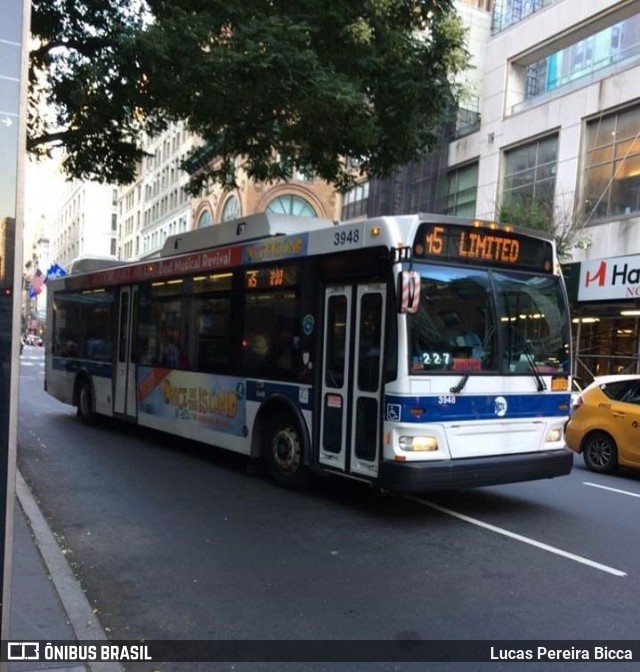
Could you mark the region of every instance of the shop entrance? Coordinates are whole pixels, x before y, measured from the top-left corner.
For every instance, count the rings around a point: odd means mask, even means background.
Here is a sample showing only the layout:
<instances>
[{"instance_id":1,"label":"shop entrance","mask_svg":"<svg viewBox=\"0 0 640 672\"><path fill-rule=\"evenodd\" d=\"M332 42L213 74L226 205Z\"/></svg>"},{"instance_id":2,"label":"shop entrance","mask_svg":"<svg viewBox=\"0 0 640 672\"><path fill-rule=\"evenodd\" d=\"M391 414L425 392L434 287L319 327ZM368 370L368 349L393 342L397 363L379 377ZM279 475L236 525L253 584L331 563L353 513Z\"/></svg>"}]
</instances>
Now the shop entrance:
<instances>
[{"instance_id":1,"label":"shop entrance","mask_svg":"<svg viewBox=\"0 0 640 672\"><path fill-rule=\"evenodd\" d=\"M574 318L572 326L573 355L574 359L573 374L587 384L596 376L612 374L640 373L640 336L639 325L640 321L638 317L586 316Z\"/></svg>"}]
</instances>

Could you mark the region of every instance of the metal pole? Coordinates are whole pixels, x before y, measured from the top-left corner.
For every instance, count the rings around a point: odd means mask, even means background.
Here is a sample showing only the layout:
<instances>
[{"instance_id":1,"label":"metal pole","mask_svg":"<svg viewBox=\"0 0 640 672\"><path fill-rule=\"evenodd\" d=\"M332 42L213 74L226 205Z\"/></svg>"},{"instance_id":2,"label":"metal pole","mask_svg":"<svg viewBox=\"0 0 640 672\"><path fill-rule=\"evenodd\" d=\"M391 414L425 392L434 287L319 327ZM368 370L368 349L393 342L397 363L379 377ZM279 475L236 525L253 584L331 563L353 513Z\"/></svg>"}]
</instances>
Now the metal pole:
<instances>
[{"instance_id":1,"label":"metal pole","mask_svg":"<svg viewBox=\"0 0 640 672\"><path fill-rule=\"evenodd\" d=\"M0 637L4 642L9 638L10 593L11 588L16 464L17 410L19 366L19 338L22 289L22 260L24 212L24 178L26 151L26 119L29 20L31 5L29 0L15 0L4 4L0 26L0 35L5 55L0 61L0 76L4 81L3 94L0 98L2 117L0 127L0 143L3 158L0 164L0 502L3 509L0 515L0 538L3 545L0 557L0 570L2 603L0 629ZM6 663L0 663L0 670L6 670Z\"/></svg>"},{"instance_id":2,"label":"metal pole","mask_svg":"<svg viewBox=\"0 0 640 672\"><path fill-rule=\"evenodd\" d=\"M640 342L639 321L637 317L635 319L635 331L634 336L636 340L636 355L635 370L635 374L640 373Z\"/></svg>"},{"instance_id":3,"label":"metal pole","mask_svg":"<svg viewBox=\"0 0 640 672\"><path fill-rule=\"evenodd\" d=\"M572 375L577 375L577 370L579 358L579 351L581 335L581 330L582 318L578 318L574 348L574 361L572 369Z\"/></svg>"}]
</instances>

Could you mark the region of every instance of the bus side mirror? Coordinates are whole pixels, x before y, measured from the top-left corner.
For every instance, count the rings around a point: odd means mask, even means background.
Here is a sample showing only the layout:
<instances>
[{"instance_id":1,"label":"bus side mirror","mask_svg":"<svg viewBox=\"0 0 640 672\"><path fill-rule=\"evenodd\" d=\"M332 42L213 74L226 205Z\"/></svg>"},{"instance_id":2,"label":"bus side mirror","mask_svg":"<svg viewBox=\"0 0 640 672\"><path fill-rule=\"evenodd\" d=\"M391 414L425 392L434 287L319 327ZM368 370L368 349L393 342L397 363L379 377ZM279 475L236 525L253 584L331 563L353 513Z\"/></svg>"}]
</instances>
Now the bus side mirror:
<instances>
[{"instance_id":1,"label":"bus side mirror","mask_svg":"<svg viewBox=\"0 0 640 672\"><path fill-rule=\"evenodd\" d=\"M403 313L417 313L419 306L421 281L419 273L415 271L402 271L398 277L398 291L399 305L398 312Z\"/></svg>"}]
</instances>

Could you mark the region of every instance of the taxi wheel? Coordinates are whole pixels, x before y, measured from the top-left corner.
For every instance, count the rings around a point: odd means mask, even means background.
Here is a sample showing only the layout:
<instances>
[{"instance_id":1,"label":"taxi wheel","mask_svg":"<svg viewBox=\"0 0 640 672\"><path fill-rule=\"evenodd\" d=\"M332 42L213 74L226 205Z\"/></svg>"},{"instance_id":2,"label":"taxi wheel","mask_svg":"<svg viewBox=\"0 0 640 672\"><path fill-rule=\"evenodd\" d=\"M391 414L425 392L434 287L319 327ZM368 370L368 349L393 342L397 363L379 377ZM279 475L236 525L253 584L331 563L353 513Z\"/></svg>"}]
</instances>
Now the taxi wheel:
<instances>
[{"instance_id":1,"label":"taxi wheel","mask_svg":"<svg viewBox=\"0 0 640 672\"><path fill-rule=\"evenodd\" d=\"M602 473L611 473L617 469L617 447L612 437L608 434L604 432L594 432L587 437L583 446L583 457L586 467L593 472Z\"/></svg>"}]
</instances>

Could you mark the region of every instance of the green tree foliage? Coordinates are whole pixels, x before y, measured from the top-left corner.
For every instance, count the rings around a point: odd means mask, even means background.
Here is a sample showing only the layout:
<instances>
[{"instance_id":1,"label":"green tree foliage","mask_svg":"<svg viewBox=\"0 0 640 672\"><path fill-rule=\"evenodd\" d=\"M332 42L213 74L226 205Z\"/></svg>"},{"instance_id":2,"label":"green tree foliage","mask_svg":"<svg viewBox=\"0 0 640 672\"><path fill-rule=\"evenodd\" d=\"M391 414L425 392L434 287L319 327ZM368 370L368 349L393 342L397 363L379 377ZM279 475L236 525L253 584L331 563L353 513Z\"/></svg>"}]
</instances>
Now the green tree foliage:
<instances>
[{"instance_id":1,"label":"green tree foliage","mask_svg":"<svg viewBox=\"0 0 640 672\"><path fill-rule=\"evenodd\" d=\"M77 177L124 183L131 181L141 150L141 131L157 132L169 121L185 120L188 128L202 138L205 146L188 163L194 175L190 189L195 193L206 179L230 187L235 184L235 157L242 157L247 174L256 181L288 179L295 169L322 178L343 191L353 183L353 172L345 163L345 156L353 157L361 172L380 177L419 157L435 143L434 128L455 105L459 90L454 77L468 66L463 31L450 0L244 0L148 0L145 14L128 0L33 0L32 31L39 45L31 54L29 150L40 153L59 143L67 152L66 172ZM46 101L56 113L52 121L40 114L40 101Z\"/></svg>"},{"instance_id":2,"label":"green tree foliage","mask_svg":"<svg viewBox=\"0 0 640 672\"><path fill-rule=\"evenodd\" d=\"M162 127L158 110L148 107L145 93L140 84L142 72L138 44L145 27L141 14L133 11L128 0L32 0L31 30L35 46L30 50L27 150L33 155L49 155L56 147L65 149L64 169L70 177L116 183L127 183L133 181L137 161L144 155L140 147L140 131L146 126L152 131Z\"/></svg>"},{"instance_id":3,"label":"green tree foliage","mask_svg":"<svg viewBox=\"0 0 640 672\"><path fill-rule=\"evenodd\" d=\"M571 258L571 251L575 244L577 236L581 229L575 222L570 213L564 213L558 210L554 211L553 206L546 201L534 200L517 200L504 202L500 207L498 217L499 221L505 223L542 232L555 239L558 258L563 261Z\"/></svg>"}]
</instances>

